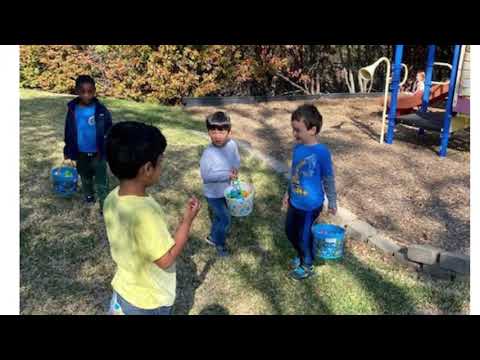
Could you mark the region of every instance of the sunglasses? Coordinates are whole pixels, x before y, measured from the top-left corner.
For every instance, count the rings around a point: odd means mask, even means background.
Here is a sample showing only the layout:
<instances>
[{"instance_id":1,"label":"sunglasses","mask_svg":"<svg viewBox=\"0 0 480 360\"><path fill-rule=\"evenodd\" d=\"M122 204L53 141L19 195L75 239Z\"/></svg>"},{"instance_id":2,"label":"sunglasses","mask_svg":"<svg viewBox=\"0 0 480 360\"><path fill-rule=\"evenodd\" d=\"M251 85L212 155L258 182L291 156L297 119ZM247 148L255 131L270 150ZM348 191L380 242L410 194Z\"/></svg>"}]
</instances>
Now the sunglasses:
<instances>
[{"instance_id":1,"label":"sunglasses","mask_svg":"<svg viewBox=\"0 0 480 360\"><path fill-rule=\"evenodd\" d=\"M224 126L220 125L212 125L214 126L209 126L208 130L211 131L215 131L213 130L220 131L229 131L229 126L225 125Z\"/></svg>"}]
</instances>

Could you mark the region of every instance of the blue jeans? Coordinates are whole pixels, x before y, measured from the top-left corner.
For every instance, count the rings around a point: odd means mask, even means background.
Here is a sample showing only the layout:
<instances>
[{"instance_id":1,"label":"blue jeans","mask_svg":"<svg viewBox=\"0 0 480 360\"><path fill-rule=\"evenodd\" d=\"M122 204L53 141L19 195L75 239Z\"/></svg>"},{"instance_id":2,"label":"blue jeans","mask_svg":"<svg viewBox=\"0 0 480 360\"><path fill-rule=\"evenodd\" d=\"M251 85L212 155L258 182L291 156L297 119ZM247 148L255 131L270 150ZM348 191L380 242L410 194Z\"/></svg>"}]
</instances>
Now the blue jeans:
<instances>
[{"instance_id":1,"label":"blue jeans","mask_svg":"<svg viewBox=\"0 0 480 360\"><path fill-rule=\"evenodd\" d=\"M231 224L231 216L225 198L206 198L209 206L209 213L212 224L211 227L210 236L211 240L215 243L217 247L224 247L226 238L229 232Z\"/></svg>"},{"instance_id":2,"label":"blue jeans","mask_svg":"<svg viewBox=\"0 0 480 360\"><path fill-rule=\"evenodd\" d=\"M142 309L135 306L129 303L118 294L114 290L112 297L109 310L109 314L114 315L171 315L173 306L165 306L154 309Z\"/></svg>"},{"instance_id":3,"label":"blue jeans","mask_svg":"<svg viewBox=\"0 0 480 360\"><path fill-rule=\"evenodd\" d=\"M285 228L287 237L295 249L301 261L301 265L309 266L313 265L315 253L313 246L313 235L311 229L314 222L322 210L322 207L309 211L304 211L296 208L289 204L286 219L286 223Z\"/></svg>"}]
</instances>

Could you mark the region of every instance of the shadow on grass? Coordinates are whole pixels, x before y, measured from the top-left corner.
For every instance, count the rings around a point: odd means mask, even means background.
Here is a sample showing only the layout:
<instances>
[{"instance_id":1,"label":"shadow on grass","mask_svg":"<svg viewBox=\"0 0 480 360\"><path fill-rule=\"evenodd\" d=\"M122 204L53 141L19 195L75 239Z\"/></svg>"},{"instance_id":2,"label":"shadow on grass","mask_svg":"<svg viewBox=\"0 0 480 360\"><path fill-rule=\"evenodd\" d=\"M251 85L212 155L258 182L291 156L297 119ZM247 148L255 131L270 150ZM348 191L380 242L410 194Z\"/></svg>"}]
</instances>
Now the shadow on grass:
<instances>
[{"instance_id":1,"label":"shadow on grass","mask_svg":"<svg viewBox=\"0 0 480 360\"><path fill-rule=\"evenodd\" d=\"M374 299L379 308L383 310L383 314L414 314L416 311L416 307L407 292L402 288L387 280L377 271L371 267L363 264L356 256L351 253L347 253L345 259L342 264L359 282L361 285Z\"/></svg>"},{"instance_id":2,"label":"shadow on grass","mask_svg":"<svg viewBox=\"0 0 480 360\"><path fill-rule=\"evenodd\" d=\"M212 304L205 307L200 311L199 315L230 315L229 311L226 308L219 304Z\"/></svg>"},{"instance_id":3,"label":"shadow on grass","mask_svg":"<svg viewBox=\"0 0 480 360\"><path fill-rule=\"evenodd\" d=\"M177 260L177 298L174 307L174 314L183 315L188 315L194 304L196 290L202 285L209 272L216 261L215 257L208 258L201 271L197 276L198 269L196 264L192 259L194 252L200 250L195 248L194 244L198 244L202 242L197 238L191 237L187 245L181 255Z\"/></svg>"},{"instance_id":4,"label":"shadow on grass","mask_svg":"<svg viewBox=\"0 0 480 360\"><path fill-rule=\"evenodd\" d=\"M79 231L70 233L66 236L46 236L42 234L41 229L31 227L20 231L21 256L20 267L22 292L20 297L21 303L20 310L30 312L63 313L68 314L82 312L93 312L100 314L104 313L111 293L110 286L111 277L109 273L95 272L95 276L89 277L87 268L103 267L101 262L105 259L107 248L102 248L97 234L83 235Z\"/></svg>"}]
</instances>

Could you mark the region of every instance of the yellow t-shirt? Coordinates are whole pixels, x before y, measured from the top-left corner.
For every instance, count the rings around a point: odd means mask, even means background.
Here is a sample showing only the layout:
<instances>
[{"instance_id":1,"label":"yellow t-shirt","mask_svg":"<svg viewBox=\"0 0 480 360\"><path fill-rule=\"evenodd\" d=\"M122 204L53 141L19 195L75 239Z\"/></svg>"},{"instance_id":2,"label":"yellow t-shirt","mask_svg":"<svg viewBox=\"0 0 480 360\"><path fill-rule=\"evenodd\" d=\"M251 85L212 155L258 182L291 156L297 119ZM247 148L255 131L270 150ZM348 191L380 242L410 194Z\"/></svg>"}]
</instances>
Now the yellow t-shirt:
<instances>
[{"instance_id":1,"label":"yellow t-shirt","mask_svg":"<svg viewBox=\"0 0 480 360\"><path fill-rule=\"evenodd\" d=\"M119 187L118 186L107 197L104 203L104 217L113 260L117 265L117 270L112 282L113 289L130 303L138 308L147 309L152 309L162 306L170 306L174 304L176 287L176 275L175 264L164 271L153 262L164 256L175 243L168 230L165 215L159 204L150 196L143 197L137 196L118 196Z\"/></svg>"}]
</instances>

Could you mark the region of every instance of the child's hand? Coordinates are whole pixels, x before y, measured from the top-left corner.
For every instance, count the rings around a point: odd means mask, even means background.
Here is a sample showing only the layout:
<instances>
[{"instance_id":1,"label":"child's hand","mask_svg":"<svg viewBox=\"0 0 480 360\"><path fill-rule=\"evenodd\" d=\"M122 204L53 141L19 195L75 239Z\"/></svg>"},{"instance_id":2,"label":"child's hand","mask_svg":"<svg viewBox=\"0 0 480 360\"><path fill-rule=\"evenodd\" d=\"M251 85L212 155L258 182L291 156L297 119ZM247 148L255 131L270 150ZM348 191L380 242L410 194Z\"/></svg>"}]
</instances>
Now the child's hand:
<instances>
[{"instance_id":1,"label":"child's hand","mask_svg":"<svg viewBox=\"0 0 480 360\"><path fill-rule=\"evenodd\" d=\"M237 180L238 178L238 169L232 169L230 173L230 180Z\"/></svg>"},{"instance_id":2,"label":"child's hand","mask_svg":"<svg viewBox=\"0 0 480 360\"><path fill-rule=\"evenodd\" d=\"M64 155L64 163L68 163L66 162L70 163L71 166L76 167L76 165L75 161L71 160L68 156Z\"/></svg>"},{"instance_id":3,"label":"child's hand","mask_svg":"<svg viewBox=\"0 0 480 360\"><path fill-rule=\"evenodd\" d=\"M283 210L287 210L289 205L289 195L290 194L286 193L283 198L282 201L282 207L281 209Z\"/></svg>"},{"instance_id":4,"label":"child's hand","mask_svg":"<svg viewBox=\"0 0 480 360\"><path fill-rule=\"evenodd\" d=\"M201 204L199 200L194 196L193 196L188 200L184 214L184 219L189 222L192 222L196 217L201 207Z\"/></svg>"},{"instance_id":5,"label":"child's hand","mask_svg":"<svg viewBox=\"0 0 480 360\"><path fill-rule=\"evenodd\" d=\"M329 208L328 211L328 213L332 215L336 215L337 211L337 209L335 208Z\"/></svg>"}]
</instances>

